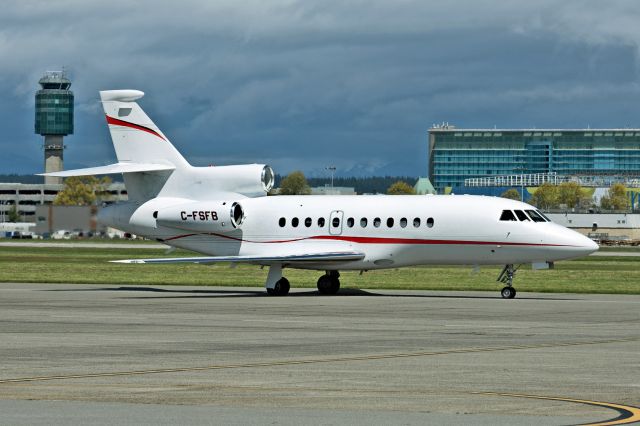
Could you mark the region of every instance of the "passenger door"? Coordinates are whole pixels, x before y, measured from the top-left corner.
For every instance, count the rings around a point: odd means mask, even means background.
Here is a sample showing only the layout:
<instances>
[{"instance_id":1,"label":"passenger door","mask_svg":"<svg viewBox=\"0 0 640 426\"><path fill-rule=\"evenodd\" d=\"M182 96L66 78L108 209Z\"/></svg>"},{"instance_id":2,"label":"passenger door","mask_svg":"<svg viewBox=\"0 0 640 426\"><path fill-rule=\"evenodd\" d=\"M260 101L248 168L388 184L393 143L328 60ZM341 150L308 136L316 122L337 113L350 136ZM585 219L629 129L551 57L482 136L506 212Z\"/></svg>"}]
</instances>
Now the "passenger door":
<instances>
[{"instance_id":1,"label":"passenger door","mask_svg":"<svg viewBox=\"0 0 640 426\"><path fill-rule=\"evenodd\" d=\"M339 235L342 233L343 221L343 211L336 210L331 212L329 223L329 235Z\"/></svg>"}]
</instances>

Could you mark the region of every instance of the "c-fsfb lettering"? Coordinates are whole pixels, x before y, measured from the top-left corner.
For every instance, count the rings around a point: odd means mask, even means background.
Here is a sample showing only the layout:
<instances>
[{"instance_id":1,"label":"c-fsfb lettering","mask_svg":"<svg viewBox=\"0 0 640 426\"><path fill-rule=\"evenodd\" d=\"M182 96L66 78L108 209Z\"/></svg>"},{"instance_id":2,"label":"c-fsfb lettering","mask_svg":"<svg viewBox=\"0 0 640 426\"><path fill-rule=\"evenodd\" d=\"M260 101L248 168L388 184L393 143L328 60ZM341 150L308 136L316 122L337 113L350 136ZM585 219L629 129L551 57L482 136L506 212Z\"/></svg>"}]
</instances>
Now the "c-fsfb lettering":
<instances>
[{"instance_id":1,"label":"c-fsfb lettering","mask_svg":"<svg viewBox=\"0 0 640 426\"><path fill-rule=\"evenodd\" d=\"M216 211L193 211L189 212L185 211L181 211L180 214L181 220L186 221L218 221L218 216Z\"/></svg>"}]
</instances>

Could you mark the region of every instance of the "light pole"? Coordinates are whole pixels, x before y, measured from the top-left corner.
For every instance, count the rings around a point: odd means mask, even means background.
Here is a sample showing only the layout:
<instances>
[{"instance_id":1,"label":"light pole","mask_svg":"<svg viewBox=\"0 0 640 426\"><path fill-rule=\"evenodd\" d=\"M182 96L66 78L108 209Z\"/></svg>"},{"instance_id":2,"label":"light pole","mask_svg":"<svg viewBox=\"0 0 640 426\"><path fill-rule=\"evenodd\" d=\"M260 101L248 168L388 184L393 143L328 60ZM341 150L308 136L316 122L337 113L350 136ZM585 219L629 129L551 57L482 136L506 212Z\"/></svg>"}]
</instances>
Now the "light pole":
<instances>
[{"instance_id":1,"label":"light pole","mask_svg":"<svg viewBox=\"0 0 640 426\"><path fill-rule=\"evenodd\" d=\"M336 170L336 166L329 166L324 168L330 172L331 176L331 187L333 190L334 184L334 174Z\"/></svg>"}]
</instances>

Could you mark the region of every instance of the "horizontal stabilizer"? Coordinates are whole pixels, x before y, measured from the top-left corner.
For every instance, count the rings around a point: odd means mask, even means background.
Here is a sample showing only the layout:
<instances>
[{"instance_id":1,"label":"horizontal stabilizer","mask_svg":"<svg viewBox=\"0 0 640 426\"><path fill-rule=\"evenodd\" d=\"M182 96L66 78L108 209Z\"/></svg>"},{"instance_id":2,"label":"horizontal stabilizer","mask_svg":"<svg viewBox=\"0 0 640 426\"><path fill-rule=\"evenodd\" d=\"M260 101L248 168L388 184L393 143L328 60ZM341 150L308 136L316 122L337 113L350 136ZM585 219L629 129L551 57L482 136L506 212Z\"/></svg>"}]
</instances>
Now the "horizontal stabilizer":
<instances>
[{"instance_id":1,"label":"horizontal stabilizer","mask_svg":"<svg viewBox=\"0 0 640 426\"><path fill-rule=\"evenodd\" d=\"M113 263L157 264L172 263L209 263L224 262L265 264L276 263L296 263L319 262L337 262L362 260L365 256L363 253L355 252L328 252L326 253L305 254L297 255L265 256L225 256L203 257L167 258L145 259L134 259L111 261Z\"/></svg>"},{"instance_id":2,"label":"horizontal stabilizer","mask_svg":"<svg viewBox=\"0 0 640 426\"><path fill-rule=\"evenodd\" d=\"M61 177L99 175L124 173L145 172L175 170L175 166L162 164L142 163L121 162L110 165L90 168L77 169L73 170L38 174L42 176Z\"/></svg>"}]
</instances>

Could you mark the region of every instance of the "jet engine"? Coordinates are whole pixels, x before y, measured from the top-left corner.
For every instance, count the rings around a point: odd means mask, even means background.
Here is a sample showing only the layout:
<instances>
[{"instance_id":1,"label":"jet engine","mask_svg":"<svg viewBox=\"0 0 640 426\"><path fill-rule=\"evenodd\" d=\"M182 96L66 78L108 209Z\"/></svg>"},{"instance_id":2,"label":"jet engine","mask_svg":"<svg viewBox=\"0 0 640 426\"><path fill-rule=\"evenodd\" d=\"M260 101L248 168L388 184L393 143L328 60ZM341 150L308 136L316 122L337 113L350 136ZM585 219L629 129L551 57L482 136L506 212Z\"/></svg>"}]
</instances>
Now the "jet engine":
<instances>
[{"instance_id":1,"label":"jet engine","mask_svg":"<svg viewBox=\"0 0 640 426\"><path fill-rule=\"evenodd\" d=\"M228 232L241 227L245 214L241 204L237 202L217 201L197 202L181 204L162 209L154 213L157 225L167 227L198 232Z\"/></svg>"},{"instance_id":2,"label":"jet engine","mask_svg":"<svg viewBox=\"0 0 640 426\"><path fill-rule=\"evenodd\" d=\"M272 188L274 184L274 173L270 166L260 164L251 164L247 165L238 165L203 167L195 167L190 170L187 177L179 179L170 179L162 190L162 196L186 196L193 199L208 199L212 192L223 192L240 194L246 197L258 197L265 196Z\"/></svg>"}]
</instances>

